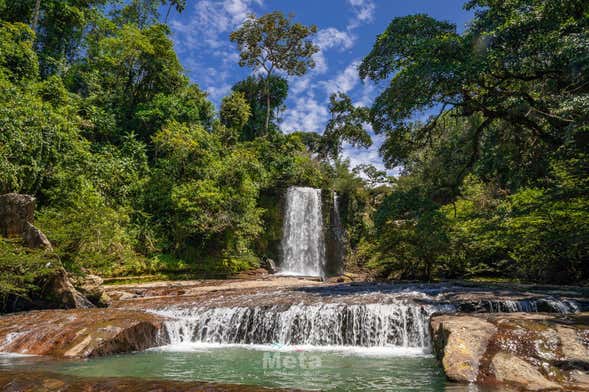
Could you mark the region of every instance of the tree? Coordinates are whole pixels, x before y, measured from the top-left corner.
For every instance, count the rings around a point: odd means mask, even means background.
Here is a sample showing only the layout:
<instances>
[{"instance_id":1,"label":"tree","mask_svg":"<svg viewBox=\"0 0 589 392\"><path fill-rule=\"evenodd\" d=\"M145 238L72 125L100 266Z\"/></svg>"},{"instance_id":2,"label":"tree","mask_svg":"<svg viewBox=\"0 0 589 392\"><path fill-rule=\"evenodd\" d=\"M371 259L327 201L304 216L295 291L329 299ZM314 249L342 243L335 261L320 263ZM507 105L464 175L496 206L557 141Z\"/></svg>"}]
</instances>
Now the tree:
<instances>
[{"instance_id":1,"label":"tree","mask_svg":"<svg viewBox=\"0 0 589 392\"><path fill-rule=\"evenodd\" d=\"M530 143L543 143L553 149L563 144L579 127L588 122L587 111L580 96L587 93L589 68L586 31L589 23L586 18L587 4L581 1L555 2L517 0L505 4L483 0L474 0L467 3L466 8L477 12L470 28L460 36L453 24L436 20L426 15L417 15L395 18L384 33L379 36L372 50L360 65L360 77L375 80L390 80L388 88L377 98L371 109L371 122L376 133L384 132L398 139L409 136L420 145L426 142L437 122L451 113L447 109L454 108L453 115L468 117L476 114L482 120L471 132L471 158L466 162L470 169L479 157L480 143L485 133L500 120L507 125L505 132L525 134ZM413 118L425 114L434 113L425 123L415 125Z\"/></svg>"},{"instance_id":2,"label":"tree","mask_svg":"<svg viewBox=\"0 0 589 392\"><path fill-rule=\"evenodd\" d=\"M362 107L355 107L349 97L344 94L331 94L329 108L331 117L326 126L322 139L322 145L320 149L320 154L325 157L329 156L334 160L338 158L341 152L342 142L349 142L352 146L366 148L372 145L372 141L370 136L364 128L364 124L368 122L369 118L369 109Z\"/></svg>"},{"instance_id":3,"label":"tree","mask_svg":"<svg viewBox=\"0 0 589 392\"><path fill-rule=\"evenodd\" d=\"M236 43L240 52L240 58L239 65L251 67L255 70L261 70L265 71L266 115L264 129L264 133L268 132L270 116L271 99L269 81L274 71L283 71L290 75L300 76L305 74L309 68L313 68L315 64L311 56L320 49L307 38L316 32L317 28L313 25L308 27L301 24L292 22L292 16L286 17L281 13L276 11L262 16L258 18L254 15L250 15L243 25L230 34L231 41Z\"/></svg>"},{"instance_id":4,"label":"tree","mask_svg":"<svg viewBox=\"0 0 589 392\"><path fill-rule=\"evenodd\" d=\"M268 108L266 86L269 88L270 100L270 115L268 133L278 132L278 112L282 109L288 93L288 83L286 79L276 75L272 75L267 81L260 76L251 76L235 84L232 88L233 91L243 93L250 107L251 115L247 123L241 131L240 140L245 141L252 140L259 136L264 135L264 130Z\"/></svg>"},{"instance_id":5,"label":"tree","mask_svg":"<svg viewBox=\"0 0 589 392\"><path fill-rule=\"evenodd\" d=\"M36 34L35 43L40 65L41 76L48 76L63 71L76 60L77 56L84 50L84 41L87 31L103 17L100 11L101 7L106 4L108 0L21 0L15 1L0 2L0 18L9 22L21 22L30 25Z\"/></svg>"},{"instance_id":6,"label":"tree","mask_svg":"<svg viewBox=\"0 0 589 392\"><path fill-rule=\"evenodd\" d=\"M243 128L248 121L251 115L251 111L248 103L243 93L239 92L234 92L222 99L220 111L220 119L222 124L238 132Z\"/></svg>"}]
</instances>

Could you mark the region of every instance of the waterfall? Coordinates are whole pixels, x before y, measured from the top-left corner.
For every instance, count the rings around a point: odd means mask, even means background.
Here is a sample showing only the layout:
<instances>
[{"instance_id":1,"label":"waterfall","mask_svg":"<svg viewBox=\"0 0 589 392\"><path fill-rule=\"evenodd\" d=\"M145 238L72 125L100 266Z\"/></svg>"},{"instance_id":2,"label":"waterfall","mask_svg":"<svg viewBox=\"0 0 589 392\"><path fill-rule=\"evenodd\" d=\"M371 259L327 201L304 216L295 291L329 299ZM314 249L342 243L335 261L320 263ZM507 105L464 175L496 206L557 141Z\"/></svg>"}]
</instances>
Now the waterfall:
<instances>
[{"instance_id":1,"label":"waterfall","mask_svg":"<svg viewBox=\"0 0 589 392\"><path fill-rule=\"evenodd\" d=\"M321 190L307 187L291 187L287 189L285 217L283 227L282 252L282 260L279 273L287 275L324 276L325 258L325 245L323 229L323 219L321 205Z\"/></svg>"},{"instance_id":2,"label":"waterfall","mask_svg":"<svg viewBox=\"0 0 589 392\"><path fill-rule=\"evenodd\" d=\"M165 324L170 344L190 343L261 344L380 347L393 346L416 348L427 350L430 348L428 321L431 314L442 309L440 306L420 305L409 303L379 304L364 304L352 305L336 303L307 305L297 304L288 306L278 305L259 307L196 308L180 310L159 310L154 313L170 318Z\"/></svg>"},{"instance_id":3,"label":"waterfall","mask_svg":"<svg viewBox=\"0 0 589 392\"><path fill-rule=\"evenodd\" d=\"M386 348L395 347L408 348L428 352L431 348L429 321L432 314L463 312L468 307L476 313L501 312L538 312L569 313L579 311L578 305L574 301L549 298L510 300L484 300L479 302L457 303L428 301L436 298L425 295L417 299L395 299L391 302L373 303L346 303L342 302L278 304L270 305L210 307L202 306L153 309L148 311L165 317L164 340L173 345L186 343L249 344L263 345L274 344L290 346L382 347Z\"/></svg>"}]
</instances>

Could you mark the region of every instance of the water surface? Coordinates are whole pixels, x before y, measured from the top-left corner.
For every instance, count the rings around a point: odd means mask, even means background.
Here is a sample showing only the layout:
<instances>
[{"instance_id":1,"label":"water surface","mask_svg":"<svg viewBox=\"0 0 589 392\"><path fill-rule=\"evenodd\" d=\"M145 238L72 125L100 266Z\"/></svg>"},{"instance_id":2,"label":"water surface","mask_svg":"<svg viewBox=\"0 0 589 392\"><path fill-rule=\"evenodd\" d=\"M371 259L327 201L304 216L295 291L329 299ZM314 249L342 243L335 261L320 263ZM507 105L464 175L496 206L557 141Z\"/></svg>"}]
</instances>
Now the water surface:
<instances>
[{"instance_id":1,"label":"water surface","mask_svg":"<svg viewBox=\"0 0 589 392\"><path fill-rule=\"evenodd\" d=\"M34 367L43 370L84 377L130 377L184 381L206 381L230 384L238 384L311 390L357 392L361 391L480 392L484 390L473 386L448 383L435 358L416 349L394 348L376 348L370 349L354 347L347 348L313 347L255 346L207 344L184 344L163 347L142 352L87 360L49 361L33 357L16 357L0 359L0 368Z\"/></svg>"}]
</instances>

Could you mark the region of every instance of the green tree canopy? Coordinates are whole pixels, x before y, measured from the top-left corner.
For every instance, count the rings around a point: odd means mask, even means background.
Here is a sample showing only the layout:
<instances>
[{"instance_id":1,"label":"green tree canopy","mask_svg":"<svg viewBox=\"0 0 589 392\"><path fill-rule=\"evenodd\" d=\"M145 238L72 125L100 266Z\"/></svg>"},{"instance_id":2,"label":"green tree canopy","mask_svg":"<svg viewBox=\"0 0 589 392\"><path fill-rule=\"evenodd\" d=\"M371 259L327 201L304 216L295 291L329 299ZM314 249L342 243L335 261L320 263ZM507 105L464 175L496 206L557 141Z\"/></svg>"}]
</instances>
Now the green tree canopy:
<instances>
[{"instance_id":1,"label":"green tree canopy","mask_svg":"<svg viewBox=\"0 0 589 392\"><path fill-rule=\"evenodd\" d=\"M240 54L239 65L261 70L265 73L266 116L264 126L264 133L268 132L270 119L271 99L269 81L274 71L282 71L290 75L302 76L311 68L315 66L312 56L320 49L308 38L318 30L315 25L308 27L298 23L293 23L292 16L286 17L280 12L272 12L258 18L254 15L250 15L242 25L230 35L230 39L237 44Z\"/></svg>"}]
</instances>

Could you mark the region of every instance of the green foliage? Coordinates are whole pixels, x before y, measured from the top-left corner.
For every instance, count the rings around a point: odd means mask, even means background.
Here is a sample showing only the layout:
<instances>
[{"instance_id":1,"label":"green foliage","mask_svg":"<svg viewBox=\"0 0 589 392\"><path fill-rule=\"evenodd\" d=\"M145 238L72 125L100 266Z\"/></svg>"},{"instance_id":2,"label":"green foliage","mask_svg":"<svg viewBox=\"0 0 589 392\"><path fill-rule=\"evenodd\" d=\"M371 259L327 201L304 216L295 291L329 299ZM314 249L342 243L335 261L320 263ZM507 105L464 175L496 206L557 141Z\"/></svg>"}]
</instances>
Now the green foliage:
<instances>
[{"instance_id":1,"label":"green foliage","mask_svg":"<svg viewBox=\"0 0 589 392\"><path fill-rule=\"evenodd\" d=\"M13 23L0 22L0 70L2 77L6 78L13 82L24 80L36 79L38 76L38 61L37 56L33 48L33 43L34 35L32 31L29 27L21 23Z\"/></svg>"},{"instance_id":2,"label":"green foliage","mask_svg":"<svg viewBox=\"0 0 589 392\"><path fill-rule=\"evenodd\" d=\"M372 146L372 141L370 136L364 128L364 124L369 121L369 112L367 108L354 106L350 98L344 94L331 94L329 109L331 117L326 126L319 149L320 154L333 159L337 159L341 153L343 142L347 142L356 147L362 147L366 148Z\"/></svg>"},{"instance_id":3,"label":"green foliage","mask_svg":"<svg viewBox=\"0 0 589 392\"><path fill-rule=\"evenodd\" d=\"M238 133L240 132L247 123L251 115L251 109L243 93L239 92L234 92L228 96L223 98L220 110L220 119L222 124L228 128L233 130Z\"/></svg>"},{"instance_id":4,"label":"green foliage","mask_svg":"<svg viewBox=\"0 0 589 392\"><path fill-rule=\"evenodd\" d=\"M555 2L517 0L504 3L472 0L465 7L475 11L475 17L466 32L458 34L454 25L423 15L413 15L394 19L360 66L360 77L388 81L388 85L370 108L370 118L373 128L386 136L381 152L388 167L402 167L400 177L376 214L378 255L370 261L385 272L400 271L400 277L435 274L440 277L505 277L561 283L583 281L589 278L587 267L587 158L586 154L588 53L587 4L579 1ZM414 120L432 113L424 122Z\"/></svg>"},{"instance_id":5,"label":"green foliage","mask_svg":"<svg viewBox=\"0 0 589 392\"><path fill-rule=\"evenodd\" d=\"M280 12L276 11L264 15L258 18L254 15L250 15L240 27L230 34L230 40L236 43L240 52L240 58L239 65L249 67L253 69L263 69L265 73L265 83L266 113L264 127L264 134L268 133L269 127L271 106L270 81L273 71L282 71L291 76L301 76L316 65L312 57L320 49L308 38L318 30L315 25L308 27L292 21L293 16L286 17Z\"/></svg>"},{"instance_id":6,"label":"green foliage","mask_svg":"<svg viewBox=\"0 0 589 392\"><path fill-rule=\"evenodd\" d=\"M40 292L44 281L53 274L60 265L59 260L53 255L47 254L41 250L34 250L26 248L13 241L0 238L0 269L2 272L0 275L0 309L6 308L7 302L10 298L19 297L29 298L30 296Z\"/></svg>"},{"instance_id":7,"label":"green foliage","mask_svg":"<svg viewBox=\"0 0 589 392\"><path fill-rule=\"evenodd\" d=\"M272 75L265 80L259 76L250 76L244 80L237 83L232 87L232 91L243 93L250 107L251 115L248 121L242 130L240 136L240 140L245 141L250 141L267 133L264 130L267 112L268 112L267 91L269 91L270 99L270 115L268 127L268 133L279 133L279 128L277 123L278 117L278 112L283 108L288 92L288 81L280 76Z\"/></svg>"},{"instance_id":8,"label":"green foliage","mask_svg":"<svg viewBox=\"0 0 589 392\"><path fill-rule=\"evenodd\" d=\"M0 245L0 299L39 293L39 285L58 259L69 271L90 271L109 276L150 273L185 273L219 277L259 265L259 256L276 258L282 223L281 197L288 186L310 186L336 192L349 255L348 266L370 269L382 277L405 279L505 277L536 281L581 282L589 278L587 261L589 167L586 149L589 129L587 5L582 1L555 2L514 0L507 2L472 0L466 6L476 14L469 28L459 35L454 25L422 15L395 18L360 66L360 77L389 83L370 108L356 107L345 94L330 96L331 117L323 135L303 131L284 136L278 126L288 91L288 80L276 74L301 76L314 66L312 56L319 50L309 39L317 28L304 26L277 12L259 17L251 16L230 37L240 50L240 65L265 70L236 84L217 114L205 92L188 80L175 52L168 27L160 22L159 9L183 11L185 0L135 0L116 3L104 0L42 0L39 13L34 12L36 0L0 1L0 192L32 193L38 200L37 224L55 244L55 256L25 250L4 240ZM351 168L349 161L340 160L343 142L364 148L371 144L367 124L386 138L380 152L389 168L398 167L398 179L370 165Z\"/></svg>"}]
</instances>

